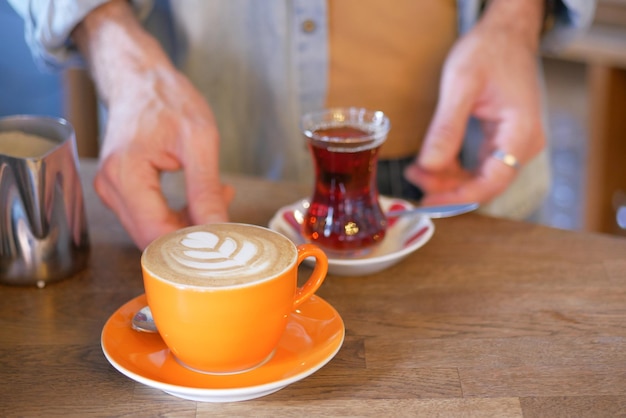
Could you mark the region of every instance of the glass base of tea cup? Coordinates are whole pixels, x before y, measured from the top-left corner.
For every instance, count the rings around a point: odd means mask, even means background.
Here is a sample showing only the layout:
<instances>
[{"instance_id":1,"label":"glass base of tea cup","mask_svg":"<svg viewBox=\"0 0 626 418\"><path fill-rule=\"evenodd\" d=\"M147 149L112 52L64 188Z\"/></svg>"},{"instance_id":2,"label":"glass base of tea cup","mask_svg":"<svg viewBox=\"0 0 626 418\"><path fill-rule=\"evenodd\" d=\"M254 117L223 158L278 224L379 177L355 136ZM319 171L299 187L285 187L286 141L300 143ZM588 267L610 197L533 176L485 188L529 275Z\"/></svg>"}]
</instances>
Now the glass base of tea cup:
<instances>
[{"instance_id":1,"label":"glass base of tea cup","mask_svg":"<svg viewBox=\"0 0 626 418\"><path fill-rule=\"evenodd\" d=\"M192 367L188 365L177 357L172 353L172 355L176 362L185 368L196 373L206 374L211 375L230 375L241 374L249 372L258 368L264 365L272 359L274 355L276 350L273 350L266 358L256 365L243 369L239 370L227 371L213 371L203 370Z\"/></svg>"},{"instance_id":2,"label":"glass base of tea cup","mask_svg":"<svg viewBox=\"0 0 626 418\"><path fill-rule=\"evenodd\" d=\"M375 245L369 246L364 248L344 249L339 250L334 248L329 248L319 244L314 241L310 242L314 244L321 248L329 259L356 259L365 257L372 253L374 250L380 246L380 243Z\"/></svg>"}]
</instances>

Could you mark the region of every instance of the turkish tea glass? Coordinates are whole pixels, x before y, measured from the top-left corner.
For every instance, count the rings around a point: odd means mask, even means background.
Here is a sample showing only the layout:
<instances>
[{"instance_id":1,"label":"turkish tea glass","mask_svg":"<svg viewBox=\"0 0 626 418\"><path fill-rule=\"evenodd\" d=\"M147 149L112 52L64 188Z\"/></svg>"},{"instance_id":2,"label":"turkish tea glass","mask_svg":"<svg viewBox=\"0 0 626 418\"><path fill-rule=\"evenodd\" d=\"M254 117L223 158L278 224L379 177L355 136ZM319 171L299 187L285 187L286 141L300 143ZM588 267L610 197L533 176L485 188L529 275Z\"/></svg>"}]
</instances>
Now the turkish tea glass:
<instances>
[{"instance_id":1,"label":"turkish tea glass","mask_svg":"<svg viewBox=\"0 0 626 418\"><path fill-rule=\"evenodd\" d=\"M387 225L386 218L379 204L379 196L376 181L376 172L379 150L386 139L390 128L390 121L383 112L360 108L350 107L348 108L333 108L306 114L302 117L301 127L314 161L315 173L314 190L303 223L303 237L323 249L332 257L352 258L366 255L384 240Z\"/></svg>"}]
</instances>

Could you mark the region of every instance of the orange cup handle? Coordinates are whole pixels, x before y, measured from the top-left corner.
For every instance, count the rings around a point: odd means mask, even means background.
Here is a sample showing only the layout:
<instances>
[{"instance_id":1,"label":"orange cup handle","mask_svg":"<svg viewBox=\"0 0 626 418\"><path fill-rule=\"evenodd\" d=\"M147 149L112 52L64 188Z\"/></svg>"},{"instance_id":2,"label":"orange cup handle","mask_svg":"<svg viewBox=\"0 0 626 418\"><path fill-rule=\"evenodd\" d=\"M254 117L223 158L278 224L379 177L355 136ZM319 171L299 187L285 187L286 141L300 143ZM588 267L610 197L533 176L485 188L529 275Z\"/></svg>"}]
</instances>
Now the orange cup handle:
<instances>
[{"instance_id":1,"label":"orange cup handle","mask_svg":"<svg viewBox=\"0 0 626 418\"><path fill-rule=\"evenodd\" d=\"M314 257L316 260L314 269L306 283L301 287L297 288L293 308L295 309L312 296L319 288L325 279L328 269L328 262L326 254L318 247L312 244L302 244L297 246L298 254L298 265L302 263L307 257Z\"/></svg>"}]
</instances>

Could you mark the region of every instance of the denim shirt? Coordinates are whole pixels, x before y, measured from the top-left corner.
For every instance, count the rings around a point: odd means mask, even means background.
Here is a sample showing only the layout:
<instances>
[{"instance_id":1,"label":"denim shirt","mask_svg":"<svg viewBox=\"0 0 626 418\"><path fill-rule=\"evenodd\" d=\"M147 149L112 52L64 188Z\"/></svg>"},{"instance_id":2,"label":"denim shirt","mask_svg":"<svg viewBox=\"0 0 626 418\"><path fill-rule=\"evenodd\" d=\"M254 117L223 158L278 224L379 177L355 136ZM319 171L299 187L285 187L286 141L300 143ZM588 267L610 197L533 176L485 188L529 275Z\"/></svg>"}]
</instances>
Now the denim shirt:
<instances>
[{"instance_id":1,"label":"denim shirt","mask_svg":"<svg viewBox=\"0 0 626 418\"><path fill-rule=\"evenodd\" d=\"M224 1L185 0L170 2L176 34L175 40L177 52L182 52L177 63L208 100L214 111L221 137L220 166L223 172L250 174L276 180L286 179L312 183L312 170L310 157L299 131L298 118L305 112L322 108L326 98L328 59L327 1L323 0L233 0ZM25 20L25 35L35 60L44 68L55 69L81 64L81 57L68 38L72 30L92 9L108 0L8 0ZM519 218L527 217L542 201L548 188L549 174L546 153L527 164L509 190L482 209L491 214ZM543 39L543 46L553 48L590 24L596 3L590 0L561 0L554 28ZM464 33L474 25L480 14L481 0L457 0L459 33ZM138 15L147 15L153 2L149 0L132 0ZM470 148L476 142L466 141Z\"/></svg>"}]
</instances>

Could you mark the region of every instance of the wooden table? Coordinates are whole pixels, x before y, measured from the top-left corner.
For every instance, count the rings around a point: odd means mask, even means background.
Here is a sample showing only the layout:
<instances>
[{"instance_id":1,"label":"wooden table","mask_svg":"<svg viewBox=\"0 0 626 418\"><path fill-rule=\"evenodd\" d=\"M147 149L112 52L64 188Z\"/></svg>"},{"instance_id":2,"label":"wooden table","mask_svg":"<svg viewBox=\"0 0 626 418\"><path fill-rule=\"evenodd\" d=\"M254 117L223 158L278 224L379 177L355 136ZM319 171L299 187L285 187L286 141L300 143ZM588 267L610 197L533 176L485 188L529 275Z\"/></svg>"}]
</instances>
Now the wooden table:
<instances>
[{"instance_id":1,"label":"wooden table","mask_svg":"<svg viewBox=\"0 0 626 418\"><path fill-rule=\"evenodd\" d=\"M318 293L338 310L346 325L346 340L336 357L317 373L280 391L256 400L226 404L199 403L183 400L130 380L112 367L101 352L100 335L105 322L118 307L143 292L138 253L113 215L103 207L91 188L94 164L83 160L82 167L92 245L89 270L78 276L40 289L0 286L0 416L194 416L198 415L259 416L310 415L339 416L492 416L496 417L615 416L626 412L626 239L601 235L566 231L472 214L436 221L436 231L430 242L403 262L383 272L367 277L329 277ZM232 220L266 225L275 210L304 196L307 191L291 185L244 178L228 178L239 192L232 208ZM165 182L175 202L180 202L174 178Z\"/></svg>"}]
</instances>

